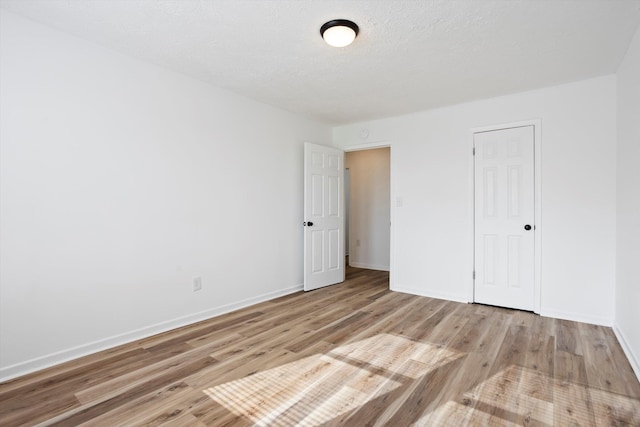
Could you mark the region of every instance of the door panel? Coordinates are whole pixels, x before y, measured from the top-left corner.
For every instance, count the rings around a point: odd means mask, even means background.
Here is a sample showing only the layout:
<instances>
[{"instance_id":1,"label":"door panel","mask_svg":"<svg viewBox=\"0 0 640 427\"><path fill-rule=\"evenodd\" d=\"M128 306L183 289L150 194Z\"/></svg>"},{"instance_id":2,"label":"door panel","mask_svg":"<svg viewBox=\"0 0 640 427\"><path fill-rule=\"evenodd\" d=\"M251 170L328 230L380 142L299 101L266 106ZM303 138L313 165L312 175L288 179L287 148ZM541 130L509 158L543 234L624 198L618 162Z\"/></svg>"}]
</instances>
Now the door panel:
<instances>
[{"instance_id":1,"label":"door panel","mask_svg":"<svg viewBox=\"0 0 640 427\"><path fill-rule=\"evenodd\" d=\"M345 274L344 233L344 153L340 150L324 146L305 143L305 179L304 212L305 229L304 234L304 287L306 291L342 282Z\"/></svg>"},{"instance_id":2,"label":"door panel","mask_svg":"<svg viewBox=\"0 0 640 427\"><path fill-rule=\"evenodd\" d=\"M474 301L494 305L529 310L534 310L534 210L534 126L524 126L515 128L484 132L474 134L475 226L475 266ZM530 224L530 231L524 228Z\"/></svg>"}]
</instances>

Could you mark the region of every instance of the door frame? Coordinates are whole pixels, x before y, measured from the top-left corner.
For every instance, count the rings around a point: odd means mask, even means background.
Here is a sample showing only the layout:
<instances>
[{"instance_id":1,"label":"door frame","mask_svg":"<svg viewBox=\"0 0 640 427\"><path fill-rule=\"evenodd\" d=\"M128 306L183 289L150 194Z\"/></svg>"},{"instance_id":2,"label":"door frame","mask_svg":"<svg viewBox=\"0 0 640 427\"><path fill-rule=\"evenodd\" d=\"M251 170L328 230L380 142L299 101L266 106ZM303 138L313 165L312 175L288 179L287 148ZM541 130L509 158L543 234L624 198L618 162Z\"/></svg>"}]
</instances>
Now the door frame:
<instances>
[{"instance_id":1,"label":"door frame","mask_svg":"<svg viewBox=\"0 0 640 427\"><path fill-rule=\"evenodd\" d=\"M387 140L378 141L353 145L342 148L346 154L348 152L362 151L380 148L389 148L390 152L390 213L390 249L389 280L389 289L393 291L394 275L394 239L393 225L394 221L394 206L393 201L395 198L394 184L393 147L391 141Z\"/></svg>"},{"instance_id":2,"label":"door frame","mask_svg":"<svg viewBox=\"0 0 640 427\"><path fill-rule=\"evenodd\" d=\"M539 314L541 310L541 239L542 231L541 196L541 119L528 120L492 125L472 128L469 132L468 166L469 186L469 213L470 237L469 241L470 253L470 269L468 291L468 302L473 304L475 281L473 276L475 267L475 159L473 153L475 133L494 131L527 126L534 126L534 312Z\"/></svg>"}]
</instances>

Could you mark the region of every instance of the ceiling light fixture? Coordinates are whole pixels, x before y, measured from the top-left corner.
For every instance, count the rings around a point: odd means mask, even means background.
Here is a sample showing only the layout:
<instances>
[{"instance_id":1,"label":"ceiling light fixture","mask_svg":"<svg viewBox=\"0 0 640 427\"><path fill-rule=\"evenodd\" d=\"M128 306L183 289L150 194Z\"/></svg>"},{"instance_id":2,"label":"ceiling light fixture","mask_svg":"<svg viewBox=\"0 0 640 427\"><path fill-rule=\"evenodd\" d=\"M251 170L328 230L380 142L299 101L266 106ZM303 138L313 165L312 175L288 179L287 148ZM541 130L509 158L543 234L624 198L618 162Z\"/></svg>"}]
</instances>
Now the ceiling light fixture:
<instances>
[{"instance_id":1,"label":"ceiling light fixture","mask_svg":"<svg viewBox=\"0 0 640 427\"><path fill-rule=\"evenodd\" d=\"M351 21L343 19L335 19L327 22L321 26L320 33L326 43L334 47L343 47L352 43L358 34L359 30L358 25Z\"/></svg>"}]
</instances>

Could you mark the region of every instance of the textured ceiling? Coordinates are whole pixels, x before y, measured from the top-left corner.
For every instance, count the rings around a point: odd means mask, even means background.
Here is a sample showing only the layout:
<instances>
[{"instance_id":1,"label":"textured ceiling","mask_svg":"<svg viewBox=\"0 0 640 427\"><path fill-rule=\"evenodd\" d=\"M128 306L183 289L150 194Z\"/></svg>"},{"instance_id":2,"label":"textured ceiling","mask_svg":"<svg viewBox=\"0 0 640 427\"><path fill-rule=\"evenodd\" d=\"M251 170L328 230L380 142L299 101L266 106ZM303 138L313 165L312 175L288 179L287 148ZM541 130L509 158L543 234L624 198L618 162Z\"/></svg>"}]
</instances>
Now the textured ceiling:
<instances>
[{"instance_id":1,"label":"textured ceiling","mask_svg":"<svg viewBox=\"0 0 640 427\"><path fill-rule=\"evenodd\" d=\"M385 117L603 75L615 72L640 21L640 0L358 0L0 0L1 7L59 29L263 102L334 124ZM360 34L352 46L338 49L324 45L318 30L324 22L335 18L351 19L360 26Z\"/></svg>"}]
</instances>

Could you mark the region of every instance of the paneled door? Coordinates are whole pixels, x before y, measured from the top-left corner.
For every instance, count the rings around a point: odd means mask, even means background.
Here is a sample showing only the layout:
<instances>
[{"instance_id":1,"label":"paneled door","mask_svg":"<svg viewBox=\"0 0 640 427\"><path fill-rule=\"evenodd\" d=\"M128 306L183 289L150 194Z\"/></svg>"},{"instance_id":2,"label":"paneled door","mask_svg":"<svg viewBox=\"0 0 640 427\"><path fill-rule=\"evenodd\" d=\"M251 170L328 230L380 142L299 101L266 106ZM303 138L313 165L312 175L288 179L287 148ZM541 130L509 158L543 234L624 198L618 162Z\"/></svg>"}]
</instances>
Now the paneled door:
<instances>
[{"instance_id":1,"label":"paneled door","mask_svg":"<svg viewBox=\"0 0 640 427\"><path fill-rule=\"evenodd\" d=\"M535 211L534 200L534 126L524 126L505 129L475 133L474 140L475 241L474 302L525 310L534 310L534 272L535 258L534 244Z\"/></svg>"},{"instance_id":2,"label":"paneled door","mask_svg":"<svg viewBox=\"0 0 640 427\"><path fill-rule=\"evenodd\" d=\"M344 151L333 148L309 143L305 143L304 204L304 290L307 291L342 282L345 278L344 221Z\"/></svg>"}]
</instances>

